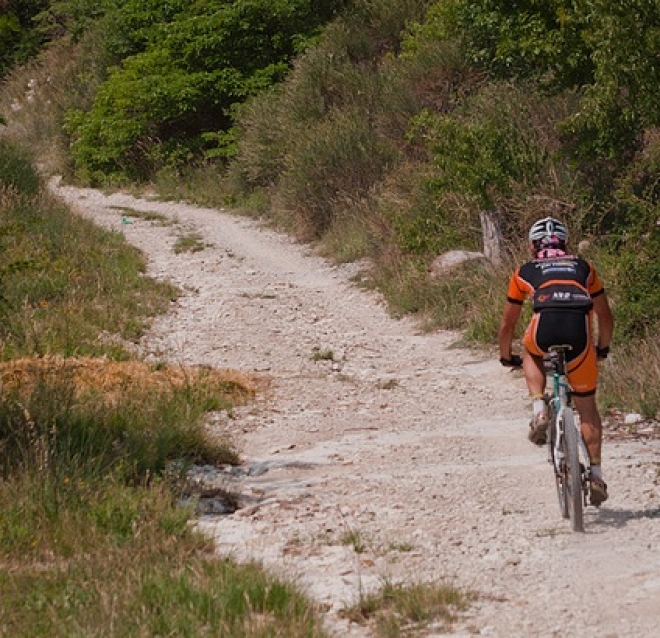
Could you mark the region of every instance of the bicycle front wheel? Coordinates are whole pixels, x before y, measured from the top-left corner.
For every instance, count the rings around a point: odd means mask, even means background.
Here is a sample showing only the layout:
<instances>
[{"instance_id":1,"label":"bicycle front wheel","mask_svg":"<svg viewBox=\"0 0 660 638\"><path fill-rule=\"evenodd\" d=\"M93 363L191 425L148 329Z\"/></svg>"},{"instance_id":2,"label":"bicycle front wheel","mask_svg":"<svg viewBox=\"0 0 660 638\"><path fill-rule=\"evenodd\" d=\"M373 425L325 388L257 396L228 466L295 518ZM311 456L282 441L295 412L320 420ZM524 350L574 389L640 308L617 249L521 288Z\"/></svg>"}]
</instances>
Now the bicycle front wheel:
<instances>
[{"instance_id":1,"label":"bicycle front wheel","mask_svg":"<svg viewBox=\"0 0 660 638\"><path fill-rule=\"evenodd\" d=\"M557 495L561 514L564 519L570 519L567 489L568 477L564 449L565 441L561 441L559 449L557 445L558 432L557 421L557 415L551 404L549 407L550 433L549 441L550 457L554 472L555 478ZM558 459L558 450L560 453Z\"/></svg>"},{"instance_id":2,"label":"bicycle front wheel","mask_svg":"<svg viewBox=\"0 0 660 638\"><path fill-rule=\"evenodd\" d=\"M572 530L576 532L584 532L583 508L582 478L578 450L578 432L574 413L572 408L567 407L562 410L563 430L564 434L563 438L566 469L566 483L565 487Z\"/></svg>"}]
</instances>

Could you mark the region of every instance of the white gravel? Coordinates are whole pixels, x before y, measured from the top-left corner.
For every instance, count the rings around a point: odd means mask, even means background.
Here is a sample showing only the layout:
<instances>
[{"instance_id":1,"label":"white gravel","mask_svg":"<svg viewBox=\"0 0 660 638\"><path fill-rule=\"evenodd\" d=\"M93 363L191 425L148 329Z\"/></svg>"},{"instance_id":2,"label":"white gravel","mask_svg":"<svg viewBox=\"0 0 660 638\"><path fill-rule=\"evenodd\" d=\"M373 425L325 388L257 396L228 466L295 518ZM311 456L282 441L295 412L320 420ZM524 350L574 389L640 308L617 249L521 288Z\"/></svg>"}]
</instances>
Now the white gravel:
<instances>
[{"instance_id":1,"label":"white gravel","mask_svg":"<svg viewBox=\"0 0 660 638\"><path fill-rule=\"evenodd\" d=\"M370 636L369 629L342 620L337 612L385 582L446 580L478 594L475 602L450 631L438 629L434 636L511 636L654 637L660 635L660 450L658 441L607 441L603 464L612 497L600 510L586 509L586 534L574 534L560 517L546 452L527 442L528 403L521 373L504 370L492 354L456 348L457 334L445 332L422 334L413 321L392 319L376 294L365 292L350 282L357 266L332 266L289 238L222 211L61 186L52 187L81 213L118 232L145 252L152 277L173 282L185 291L166 316L159 317L140 346L146 354L176 362L235 368L272 377L271 391L230 419L216 419L216 426L228 431L248 465L266 463L267 472L248 477L242 484L245 507L230 516L202 516L198 526L217 542L218 552L243 560L254 559L281 576L293 579L310 595L327 606L327 627L338 636ZM173 247L178 235L199 234L207 245L201 252L175 254ZM173 225L127 217L123 208L153 212L172 220ZM346 540L349 536L365 547L359 555ZM333 353L332 361L312 356Z\"/></svg>"}]
</instances>

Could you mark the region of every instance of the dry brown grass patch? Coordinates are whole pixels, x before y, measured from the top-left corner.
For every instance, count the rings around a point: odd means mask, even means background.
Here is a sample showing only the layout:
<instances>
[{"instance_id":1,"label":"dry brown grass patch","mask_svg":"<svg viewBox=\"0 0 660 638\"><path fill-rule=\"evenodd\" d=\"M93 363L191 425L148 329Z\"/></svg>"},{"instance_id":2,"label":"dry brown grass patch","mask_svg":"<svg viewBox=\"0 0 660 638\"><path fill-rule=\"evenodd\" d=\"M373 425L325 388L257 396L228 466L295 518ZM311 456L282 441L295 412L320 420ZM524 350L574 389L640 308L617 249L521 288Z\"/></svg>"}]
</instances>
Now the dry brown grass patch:
<instances>
[{"instance_id":1,"label":"dry brown grass patch","mask_svg":"<svg viewBox=\"0 0 660 638\"><path fill-rule=\"evenodd\" d=\"M73 385L76 395L80 396L91 391L100 392L110 400L117 398L129 388L137 390L156 391L162 394L189 385L200 383L219 392L233 401L243 400L253 395L259 387L259 379L233 369L216 369L209 367L159 364L153 365L140 361L113 361L103 358L47 356L35 358L22 358L0 363L0 386L3 390L16 391L29 395L38 383L46 379L65 380Z\"/></svg>"}]
</instances>

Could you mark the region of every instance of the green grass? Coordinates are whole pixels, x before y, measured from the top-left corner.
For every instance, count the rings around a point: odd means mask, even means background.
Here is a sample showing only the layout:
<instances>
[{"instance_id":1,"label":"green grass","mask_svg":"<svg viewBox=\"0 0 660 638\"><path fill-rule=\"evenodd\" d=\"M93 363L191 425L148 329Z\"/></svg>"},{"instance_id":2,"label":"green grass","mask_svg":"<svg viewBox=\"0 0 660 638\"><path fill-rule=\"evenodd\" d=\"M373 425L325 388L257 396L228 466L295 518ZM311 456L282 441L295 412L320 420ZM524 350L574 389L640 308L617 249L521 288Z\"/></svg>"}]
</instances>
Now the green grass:
<instances>
[{"instance_id":1,"label":"green grass","mask_svg":"<svg viewBox=\"0 0 660 638\"><path fill-rule=\"evenodd\" d=\"M358 603L344 611L345 616L356 623L369 626L372 630L370 634L378 638L398 638L402 636L425 636L431 633L447 633L458 615L468 607L472 594L460 590L452 585L444 583L426 583L396 584L386 581L382 588L376 592L362 596Z\"/></svg>"},{"instance_id":2,"label":"green grass","mask_svg":"<svg viewBox=\"0 0 660 638\"><path fill-rule=\"evenodd\" d=\"M59 373L38 378L33 384L22 383L19 390L0 392L0 565L4 566L0 580L0 625L6 635L44 636L105 635L323 636L316 611L291 584L270 578L254 566L238 566L214 557L211 544L190 530L192 510L178 505L184 482L182 472L167 472L171 461L220 464L239 462L236 453L227 445L210 438L200 421L207 409L231 408L231 400L245 393L226 380L223 386L203 375L180 387L148 385L111 393L106 401L100 393L76 392L75 378Z\"/></svg>"},{"instance_id":3,"label":"green grass","mask_svg":"<svg viewBox=\"0 0 660 638\"><path fill-rule=\"evenodd\" d=\"M0 357L4 360L27 355L57 353L66 356L83 355L120 357L125 356L125 349L117 346L117 340L105 341L98 336L103 333L113 334L120 340L136 340L148 326L151 317L165 310L178 293L172 286L142 277L145 267L144 261L137 249L127 246L120 234L103 231L88 221L71 214L62 204L45 194L30 196L13 191L4 191L0 204Z\"/></svg>"},{"instance_id":4,"label":"green grass","mask_svg":"<svg viewBox=\"0 0 660 638\"><path fill-rule=\"evenodd\" d=\"M321 361L334 361L334 352L329 349L323 349L317 346L312 349L311 359L316 362Z\"/></svg>"},{"instance_id":5,"label":"green grass","mask_svg":"<svg viewBox=\"0 0 660 638\"><path fill-rule=\"evenodd\" d=\"M176 241L173 249L176 254L187 252L192 253L203 251L208 246L200 235L196 233L190 233L179 236Z\"/></svg>"},{"instance_id":6,"label":"green grass","mask_svg":"<svg viewBox=\"0 0 660 638\"><path fill-rule=\"evenodd\" d=\"M23 518L22 531L11 539L2 533L0 584L0 623L2 635L21 636L228 636L323 636L314 609L289 583L269 579L257 566L236 564L214 557L209 542L188 528L189 512L174 506L169 488L159 483L140 488L127 488L114 480L95 485L69 484L68 502L64 502L59 513L44 517L29 496L36 487L31 481L1 485L0 499L9 519Z\"/></svg>"},{"instance_id":7,"label":"green grass","mask_svg":"<svg viewBox=\"0 0 660 638\"><path fill-rule=\"evenodd\" d=\"M152 211L139 211L129 207L119 206L112 206L111 208L120 212L126 218L133 218L151 222L158 222L159 225L168 226L172 224L168 217L160 213Z\"/></svg>"},{"instance_id":8,"label":"green grass","mask_svg":"<svg viewBox=\"0 0 660 638\"><path fill-rule=\"evenodd\" d=\"M351 546L355 552L355 553L360 554L364 553L366 549L366 542L364 536L360 531L351 529L350 528L341 536L340 542L342 545Z\"/></svg>"}]
</instances>

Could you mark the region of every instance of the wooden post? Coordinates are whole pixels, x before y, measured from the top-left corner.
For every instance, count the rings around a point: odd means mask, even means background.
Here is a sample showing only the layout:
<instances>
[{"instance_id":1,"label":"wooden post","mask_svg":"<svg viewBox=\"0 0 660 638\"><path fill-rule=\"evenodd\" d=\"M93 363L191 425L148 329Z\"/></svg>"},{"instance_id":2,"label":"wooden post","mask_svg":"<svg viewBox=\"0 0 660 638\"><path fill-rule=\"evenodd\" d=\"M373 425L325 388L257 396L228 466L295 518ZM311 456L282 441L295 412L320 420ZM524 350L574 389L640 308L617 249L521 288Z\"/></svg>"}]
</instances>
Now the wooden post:
<instances>
[{"instance_id":1,"label":"wooden post","mask_svg":"<svg viewBox=\"0 0 660 638\"><path fill-rule=\"evenodd\" d=\"M483 246L483 253L490 263L496 266L502 265L502 237L499 224L497 220L498 211L493 210L491 211L484 211L480 212L480 219L482 228Z\"/></svg>"}]
</instances>

